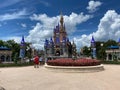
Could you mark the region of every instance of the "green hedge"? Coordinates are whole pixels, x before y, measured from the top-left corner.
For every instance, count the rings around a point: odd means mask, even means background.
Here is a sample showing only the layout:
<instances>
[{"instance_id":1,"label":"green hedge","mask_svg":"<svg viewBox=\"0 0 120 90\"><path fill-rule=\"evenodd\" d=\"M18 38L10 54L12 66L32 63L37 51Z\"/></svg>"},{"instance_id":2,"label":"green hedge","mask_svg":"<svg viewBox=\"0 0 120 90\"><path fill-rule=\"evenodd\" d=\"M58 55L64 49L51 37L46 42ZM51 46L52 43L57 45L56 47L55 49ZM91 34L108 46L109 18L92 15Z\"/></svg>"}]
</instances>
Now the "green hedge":
<instances>
[{"instance_id":1,"label":"green hedge","mask_svg":"<svg viewBox=\"0 0 120 90\"><path fill-rule=\"evenodd\" d=\"M102 61L102 64L118 64L119 66L120 62L118 61Z\"/></svg>"},{"instance_id":2,"label":"green hedge","mask_svg":"<svg viewBox=\"0 0 120 90\"><path fill-rule=\"evenodd\" d=\"M20 67L25 66L29 66L33 65L32 61L31 63L16 63L18 64L13 63L9 64L11 63L1 64L0 63L0 67Z\"/></svg>"}]
</instances>

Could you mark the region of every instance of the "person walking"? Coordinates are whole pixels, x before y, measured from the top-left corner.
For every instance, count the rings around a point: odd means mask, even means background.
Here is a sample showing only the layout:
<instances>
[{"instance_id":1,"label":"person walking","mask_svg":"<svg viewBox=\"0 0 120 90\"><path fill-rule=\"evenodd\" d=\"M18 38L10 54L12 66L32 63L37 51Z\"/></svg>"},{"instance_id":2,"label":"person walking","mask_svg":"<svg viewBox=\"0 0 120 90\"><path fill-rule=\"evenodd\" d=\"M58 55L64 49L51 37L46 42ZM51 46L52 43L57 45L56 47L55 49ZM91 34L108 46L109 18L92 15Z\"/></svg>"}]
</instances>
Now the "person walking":
<instances>
[{"instance_id":1,"label":"person walking","mask_svg":"<svg viewBox=\"0 0 120 90\"><path fill-rule=\"evenodd\" d=\"M39 68L39 57L36 55L34 59L34 68Z\"/></svg>"}]
</instances>

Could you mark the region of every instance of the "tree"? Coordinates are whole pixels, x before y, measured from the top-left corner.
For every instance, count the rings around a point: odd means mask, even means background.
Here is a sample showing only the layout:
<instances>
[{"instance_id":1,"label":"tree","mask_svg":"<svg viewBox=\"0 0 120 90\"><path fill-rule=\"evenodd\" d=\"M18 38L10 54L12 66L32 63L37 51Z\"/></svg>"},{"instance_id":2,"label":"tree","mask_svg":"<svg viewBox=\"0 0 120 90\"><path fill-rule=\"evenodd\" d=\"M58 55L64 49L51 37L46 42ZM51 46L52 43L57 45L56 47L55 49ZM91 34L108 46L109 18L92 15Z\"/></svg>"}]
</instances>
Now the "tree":
<instances>
[{"instance_id":1,"label":"tree","mask_svg":"<svg viewBox=\"0 0 120 90\"><path fill-rule=\"evenodd\" d=\"M20 48L19 44L14 41L14 40L3 41L3 40L0 40L0 46L6 46L7 48L10 48L12 50L12 60L14 60L15 53L17 56L16 57L19 57L19 54L18 55ZM16 53L17 53L17 54Z\"/></svg>"},{"instance_id":2,"label":"tree","mask_svg":"<svg viewBox=\"0 0 120 90\"><path fill-rule=\"evenodd\" d=\"M98 59L103 59L101 60L105 59L106 55L105 51L105 47L104 46L105 46L105 42L103 42L97 41L96 44L96 55ZM103 46L101 46L102 44Z\"/></svg>"},{"instance_id":3,"label":"tree","mask_svg":"<svg viewBox=\"0 0 120 90\"><path fill-rule=\"evenodd\" d=\"M107 49L107 47L112 45L113 46L119 45L118 44L116 41L112 40L107 40L109 41L105 42L105 46Z\"/></svg>"},{"instance_id":4,"label":"tree","mask_svg":"<svg viewBox=\"0 0 120 90\"><path fill-rule=\"evenodd\" d=\"M4 46L5 46L9 48L12 49L12 60L14 60L15 55L16 57L19 57L19 54L18 53L19 53L20 47L19 44L17 43L14 40L8 40L8 41L4 42ZM17 54L16 53L17 53ZM16 55L17 55L17 56Z\"/></svg>"},{"instance_id":5,"label":"tree","mask_svg":"<svg viewBox=\"0 0 120 90\"><path fill-rule=\"evenodd\" d=\"M4 41L0 40L0 46L4 46Z\"/></svg>"},{"instance_id":6,"label":"tree","mask_svg":"<svg viewBox=\"0 0 120 90\"><path fill-rule=\"evenodd\" d=\"M83 55L87 56L91 56L91 51L89 47L85 46L83 48Z\"/></svg>"},{"instance_id":7,"label":"tree","mask_svg":"<svg viewBox=\"0 0 120 90\"><path fill-rule=\"evenodd\" d=\"M18 62L18 58L19 60L18 56L18 52L17 54L16 52L13 59L15 64L19 63Z\"/></svg>"},{"instance_id":8,"label":"tree","mask_svg":"<svg viewBox=\"0 0 120 90\"><path fill-rule=\"evenodd\" d=\"M97 42L96 43L96 50L97 58L103 60L106 58L106 54L105 50L110 46L113 45L111 46L116 46L118 43L116 41L112 40L108 40L107 42L99 42L101 41ZM103 46L100 45L103 44Z\"/></svg>"}]
</instances>

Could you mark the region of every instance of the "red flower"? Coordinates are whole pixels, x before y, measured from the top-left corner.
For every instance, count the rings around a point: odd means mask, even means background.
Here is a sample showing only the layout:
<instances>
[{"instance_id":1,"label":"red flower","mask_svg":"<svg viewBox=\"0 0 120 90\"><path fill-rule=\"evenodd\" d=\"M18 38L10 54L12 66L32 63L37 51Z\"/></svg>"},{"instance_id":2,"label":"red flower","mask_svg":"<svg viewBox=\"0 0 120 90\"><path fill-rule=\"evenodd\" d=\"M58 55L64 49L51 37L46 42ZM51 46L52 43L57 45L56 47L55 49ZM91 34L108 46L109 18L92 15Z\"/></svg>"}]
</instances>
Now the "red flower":
<instances>
[{"instance_id":1,"label":"red flower","mask_svg":"<svg viewBox=\"0 0 120 90\"><path fill-rule=\"evenodd\" d=\"M62 59L48 60L47 64L49 65L56 66L91 66L100 65L100 61L99 60L87 59L81 59L73 60L70 58L60 58Z\"/></svg>"}]
</instances>

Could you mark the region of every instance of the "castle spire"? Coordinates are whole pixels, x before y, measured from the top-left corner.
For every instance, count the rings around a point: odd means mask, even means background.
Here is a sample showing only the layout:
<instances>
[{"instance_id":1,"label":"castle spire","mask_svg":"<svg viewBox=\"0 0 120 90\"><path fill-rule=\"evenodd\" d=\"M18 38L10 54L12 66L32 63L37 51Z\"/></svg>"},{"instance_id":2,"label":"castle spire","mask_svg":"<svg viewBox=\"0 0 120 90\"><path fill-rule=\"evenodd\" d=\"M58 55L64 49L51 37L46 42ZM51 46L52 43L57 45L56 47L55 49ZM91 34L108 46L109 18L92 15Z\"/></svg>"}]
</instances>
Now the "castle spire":
<instances>
[{"instance_id":1,"label":"castle spire","mask_svg":"<svg viewBox=\"0 0 120 90\"><path fill-rule=\"evenodd\" d=\"M62 13L61 11L61 13L60 22L63 27L63 25L64 19Z\"/></svg>"},{"instance_id":2,"label":"castle spire","mask_svg":"<svg viewBox=\"0 0 120 90\"><path fill-rule=\"evenodd\" d=\"M24 36L22 36L21 45L19 46L24 46L25 45Z\"/></svg>"},{"instance_id":3,"label":"castle spire","mask_svg":"<svg viewBox=\"0 0 120 90\"><path fill-rule=\"evenodd\" d=\"M25 56L25 45L24 36L22 36L22 38L20 46L20 53L19 57L23 59Z\"/></svg>"},{"instance_id":4,"label":"castle spire","mask_svg":"<svg viewBox=\"0 0 120 90\"><path fill-rule=\"evenodd\" d=\"M95 43L94 37L92 35L91 43Z\"/></svg>"},{"instance_id":5,"label":"castle spire","mask_svg":"<svg viewBox=\"0 0 120 90\"><path fill-rule=\"evenodd\" d=\"M92 35L91 43L91 47L94 48L95 48L95 40L93 36Z\"/></svg>"}]
</instances>

